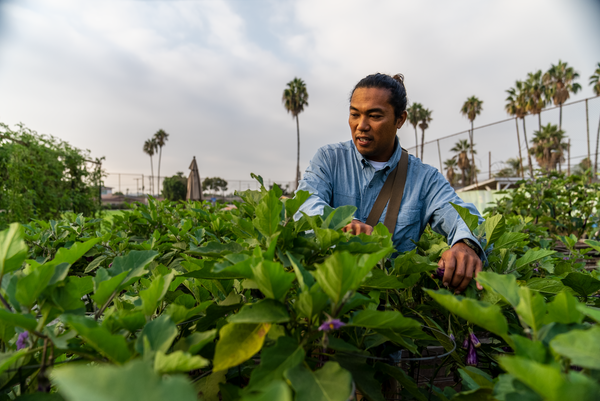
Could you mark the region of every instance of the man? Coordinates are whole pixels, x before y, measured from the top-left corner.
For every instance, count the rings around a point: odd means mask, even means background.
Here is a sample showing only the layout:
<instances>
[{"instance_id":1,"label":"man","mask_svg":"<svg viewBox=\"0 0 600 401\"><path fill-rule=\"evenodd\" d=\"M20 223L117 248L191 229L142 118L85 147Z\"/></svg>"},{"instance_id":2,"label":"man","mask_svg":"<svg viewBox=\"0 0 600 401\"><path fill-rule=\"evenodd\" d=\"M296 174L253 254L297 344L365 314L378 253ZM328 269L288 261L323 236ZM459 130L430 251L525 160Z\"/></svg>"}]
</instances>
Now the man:
<instances>
[{"instance_id":1,"label":"man","mask_svg":"<svg viewBox=\"0 0 600 401\"><path fill-rule=\"evenodd\" d=\"M400 162L402 155L402 150L395 132L407 121L407 97L402 75L373 74L362 79L355 87L351 95L349 121L352 137L351 141L321 147L310 163L298 189L308 191L312 194L299 210L309 215L321 214L326 204L334 208L345 205L357 206L356 218L342 230L347 232L371 234L373 227L365 223L388 176ZM482 268L483 250L450 202L466 207L482 219L475 207L462 201L456 194L445 178L437 170L411 155L408 159L407 176L393 237L394 244L398 252L404 252L415 248L411 240L418 241L428 222L433 230L447 237L451 248L442 254L439 266L444 269L443 284L458 293L464 291L471 280ZM383 223L387 210L387 205L378 221Z\"/></svg>"}]
</instances>

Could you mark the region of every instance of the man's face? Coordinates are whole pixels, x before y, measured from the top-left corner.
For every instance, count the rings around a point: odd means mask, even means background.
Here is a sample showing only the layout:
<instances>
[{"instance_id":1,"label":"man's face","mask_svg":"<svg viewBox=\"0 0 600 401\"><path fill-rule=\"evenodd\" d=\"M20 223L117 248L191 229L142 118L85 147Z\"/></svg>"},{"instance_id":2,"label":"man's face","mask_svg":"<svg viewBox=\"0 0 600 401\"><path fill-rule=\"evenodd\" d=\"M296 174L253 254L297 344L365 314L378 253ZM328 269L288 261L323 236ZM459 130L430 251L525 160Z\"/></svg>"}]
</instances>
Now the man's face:
<instances>
[{"instance_id":1,"label":"man's face","mask_svg":"<svg viewBox=\"0 0 600 401\"><path fill-rule=\"evenodd\" d=\"M407 115L406 110L399 118L395 118L393 106L389 103L390 91L382 88L357 88L351 97L349 121L353 142L360 153L367 159L380 162L388 161L393 153L396 132L405 122Z\"/></svg>"}]
</instances>

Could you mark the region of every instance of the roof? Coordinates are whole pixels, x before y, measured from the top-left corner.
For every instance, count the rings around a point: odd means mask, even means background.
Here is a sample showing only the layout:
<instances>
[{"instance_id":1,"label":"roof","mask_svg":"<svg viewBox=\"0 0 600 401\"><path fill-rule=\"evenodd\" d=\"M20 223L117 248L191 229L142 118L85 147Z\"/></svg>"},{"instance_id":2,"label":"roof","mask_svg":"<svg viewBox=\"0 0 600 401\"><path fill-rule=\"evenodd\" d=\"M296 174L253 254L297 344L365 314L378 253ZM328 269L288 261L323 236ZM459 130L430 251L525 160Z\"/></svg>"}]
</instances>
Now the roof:
<instances>
[{"instance_id":1,"label":"roof","mask_svg":"<svg viewBox=\"0 0 600 401\"><path fill-rule=\"evenodd\" d=\"M504 190L518 187L517 182L524 180L519 177L495 177L490 179L483 181L478 182L478 184L472 184L456 190L457 193L470 191L477 190Z\"/></svg>"}]
</instances>

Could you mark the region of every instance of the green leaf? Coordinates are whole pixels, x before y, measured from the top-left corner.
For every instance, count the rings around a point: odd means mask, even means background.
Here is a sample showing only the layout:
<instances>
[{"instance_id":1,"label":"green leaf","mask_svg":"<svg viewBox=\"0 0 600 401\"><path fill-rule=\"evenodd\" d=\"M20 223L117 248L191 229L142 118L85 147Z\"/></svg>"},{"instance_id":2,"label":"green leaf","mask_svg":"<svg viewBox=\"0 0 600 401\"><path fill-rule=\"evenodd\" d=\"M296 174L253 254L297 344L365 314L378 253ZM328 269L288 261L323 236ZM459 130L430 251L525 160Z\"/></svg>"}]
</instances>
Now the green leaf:
<instances>
[{"instance_id":1,"label":"green leaf","mask_svg":"<svg viewBox=\"0 0 600 401\"><path fill-rule=\"evenodd\" d=\"M582 296L585 297L599 290L600 288L600 281L587 274L575 272L568 274L565 278L561 280L564 285L571 288Z\"/></svg>"},{"instance_id":2,"label":"green leaf","mask_svg":"<svg viewBox=\"0 0 600 401\"><path fill-rule=\"evenodd\" d=\"M564 357L569 359L572 364L585 368L600 370L600 326L594 326L586 330L572 330L566 333L557 335L550 343L551 349L556 353Z\"/></svg>"},{"instance_id":3,"label":"green leaf","mask_svg":"<svg viewBox=\"0 0 600 401\"><path fill-rule=\"evenodd\" d=\"M548 312L544 319L544 324L548 324L553 322L567 324L576 323L578 324L582 322L584 316L577 308L579 303L575 297L565 291L561 291L550 303L547 304L547 310Z\"/></svg>"},{"instance_id":4,"label":"green leaf","mask_svg":"<svg viewBox=\"0 0 600 401\"><path fill-rule=\"evenodd\" d=\"M529 338L518 335L510 335L511 339L513 340L514 344L513 344L516 355L527 358L534 361L542 363L546 362L548 352L546 346L540 341L534 341L529 339Z\"/></svg>"},{"instance_id":5,"label":"green leaf","mask_svg":"<svg viewBox=\"0 0 600 401\"><path fill-rule=\"evenodd\" d=\"M487 242L485 248L486 250L491 245L495 243L505 232L506 228L505 221L504 217L500 214L490 217L485 221L484 225Z\"/></svg>"},{"instance_id":6,"label":"green leaf","mask_svg":"<svg viewBox=\"0 0 600 401\"><path fill-rule=\"evenodd\" d=\"M188 352L193 355L198 353L204 346L212 342L216 338L217 330L213 329L205 332L196 332L187 337L180 340L174 345L174 350L178 350Z\"/></svg>"},{"instance_id":7,"label":"green leaf","mask_svg":"<svg viewBox=\"0 0 600 401\"><path fill-rule=\"evenodd\" d=\"M491 305L485 302L482 302L460 296L455 296L446 290L441 290L435 291L428 289L424 289L436 302L451 312L466 320L507 340L508 326L506 319L502 314L500 307L496 305Z\"/></svg>"},{"instance_id":8,"label":"green leaf","mask_svg":"<svg viewBox=\"0 0 600 401\"><path fill-rule=\"evenodd\" d=\"M327 294L323 291L318 283L311 287L309 291L304 291L298 295L298 300L294 303L294 307L299 315L308 318L312 321L313 317L318 315L323 310L327 304L328 300Z\"/></svg>"},{"instance_id":9,"label":"green leaf","mask_svg":"<svg viewBox=\"0 0 600 401\"><path fill-rule=\"evenodd\" d=\"M403 283L397 279L396 275L390 275L384 271L377 269L372 269L371 276L366 278L361 285L361 288L378 289L393 289L406 288L407 286Z\"/></svg>"},{"instance_id":10,"label":"green leaf","mask_svg":"<svg viewBox=\"0 0 600 401\"><path fill-rule=\"evenodd\" d=\"M479 217L473 214L466 208L455 204L451 202L450 203L458 213L463 220L466 224L470 231L472 232L478 227L479 223Z\"/></svg>"},{"instance_id":11,"label":"green leaf","mask_svg":"<svg viewBox=\"0 0 600 401\"><path fill-rule=\"evenodd\" d=\"M530 248L525 254L516 261L515 266L516 269L520 269L521 267L525 266L545 257L552 255L556 253L556 251L549 250L545 249L535 250Z\"/></svg>"},{"instance_id":12,"label":"green leaf","mask_svg":"<svg viewBox=\"0 0 600 401\"><path fill-rule=\"evenodd\" d=\"M96 303L100 307L104 305L108 300L111 297L112 293L118 291L125 279L129 272L123 272L118 275L107 279L103 281L98 281L103 279L102 273L107 271L101 267L94 278L94 282L95 292L91 297Z\"/></svg>"},{"instance_id":13,"label":"green leaf","mask_svg":"<svg viewBox=\"0 0 600 401\"><path fill-rule=\"evenodd\" d=\"M107 256L105 255L101 255L96 258L91 262L89 263L84 272L86 274L94 270L100 266L103 261L107 259Z\"/></svg>"},{"instance_id":14,"label":"green leaf","mask_svg":"<svg viewBox=\"0 0 600 401\"><path fill-rule=\"evenodd\" d=\"M247 304L236 314L231 315L227 320L231 323L284 323L289 321L290 317L285 306L276 300L266 298L253 304Z\"/></svg>"},{"instance_id":15,"label":"green leaf","mask_svg":"<svg viewBox=\"0 0 600 401\"><path fill-rule=\"evenodd\" d=\"M278 338L276 343L273 347L264 348L261 353L261 358L260 365L253 370L250 379L248 386L248 390L260 389L269 383L275 380L282 380L285 371L298 365L304 361L305 355L304 349L298 345L298 343L290 337L283 336Z\"/></svg>"},{"instance_id":16,"label":"green leaf","mask_svg":"<svg viewBox=\"0 0 600 401\"><path fill-rule=\"evenodd\" d=\"M130 359L131 355L126 341L124 337L120 335L112 335L105 327L99 326L97 322L92 319L82 316L68 314L63 316L63 320L68 324L92 347L112 361L118 363L123 363Z\"/></svg>"},{"instance_id":17,"label":"green leaf","mask_svg":"<svg viewBox=\"0 0 600 401\"><path fill-rule=\"evenodd\" d=\"M499 295L508 303L514 307L516 307L520 300L519 291L519 287L516 282L516 278L512 275L502 275L491 272L480 272L476 279L486 290L493 292Z\"/></svg>"},{"instance_id":18,"label":"green leaf","mask_svg":"<svg viewBox=\"0 0 600 401\"><path fill-rule=\"evenodd\" d=\"M177 335L178 332L176 326L169 317L165 315L161 315L154 320L145 325L145 326L140 334L136 343L136 350L142 355L146 350L144 346L144 341L148 341L151 350L156 352L161 351L166 353Z\"/></svg>"},{"instance_id":19,"label":"green leaf","mask_svg":"<svg viewBox=\"0 0 600 401\"><path fill-rule=\"evenodd\" d=\"M352 376L348 371L340 367L337 362L326 362L322 369L315 372L308 369L304 364L300 364L292 368L287 370L284 374L286 378L291 384L296 394L295 401L347 401L351 394L351 388Z\"/></svg>"},{"instance_id":20,"label":"green leaf","mask_svg":"<svg viewBox=\"0 0 600 401\"><path fill-rule=\"evenodd\" d=\"M173 303L168 306L165 312L165 314L171 317L171 319L174 323L178 324L200 314L213 304L213 300L209 300L201 303L196 306L191 308L187 308L186 306Z\"/></svg>"},{"instance_id":21,"label":"green leaf","mask_svg":"<svg viewBox=\"0 0 600 401\"><path fill-rule=\"evenodd\" d=\"M528 280L526 286L532 290L547 294L558 294L566 288L562 282L558 280L550 278L533 278Z\"/></svg>"},{"instance_id":22,"label":"green leaf","mask_svg":"<svg viewBox=\"0 0 600 401\"><path fill-rule=\"evenodd\" d=\"M30 314L12 313L5 309L0 309L0 321L10 325L20 327L25 329L29 331L35 331L37 326L37 320Z\"/></svg>"},{"instance_id":23,"label":"green leaf","mask_svg":"<svg viewBox=\"0 0 600 401\"><path fill-rule=\"evenodd\" d=\"M584 240L583 242L591 247L598 252L600 252L600 243L599 241L591 240L587 239L589 240Z\"/></svg>"},{"instance_id":24,"label":"green leaf","mask_svg":"<svg viewBox=\"0 0 600 401\"><path fill-rule=\"evenodd\" d=\"M593 320L598 323L600 323L600 309L591 307L588 307L583 304L577 304L576 308L585 315L592 319Z\"/></svg>"},{"instance_id":25,"label":"green leaf","mask_svg":"<svg viewBox=\"0 0 600 401\"><path fill-rule=\"evenodd\" d=\"M132 250L126 255L117 257L113 260L112 267L106 271L113 277L118 276L124 272L128 273L120 287L123 288L130 285L142 276L148 272L144 268L158 256L158 252L152 250L142 251Z\"/></svg>"},{"instance_id":26,"label":"green leaf","mask_svg":"<svg viewBox=\"0 0 600 401\"><path fill-rule=\"evenodd\" d=\"M253 275L253 279L262 293L267 297L279 300L283 299L290 288L295 278L295 275L291 273L287 273L282 265L278 262L262 261L252 267Z\"/></svg>"},{"instance_id":27,"label":"green leaf","mask_svg":"<svg viewBox=\"0 0 600 401\"><path fill-rule=\"evenodd\" d=\"M311 288L315 282L314 278L294 256L290 252L286 252L286 256L288 257L293 268L301 290L304 291Z\"/></svg>"},{"instance_id":28,"label":"green leaf","mask_svg":"<svg viewBox=\"0 0 600 401\"><path fill-rule=\"evenodd\" d=\"M326 250L334 246L339 242L342 237L342 233L339 231L328 229L315 228L314 232L317 239L318 244L322 250Z\"/></svg>"},{"instance_id":29,"label":"green leaf","mask_svg":"<svg viewBox=\"0 0 600 401\"><path fill-rule=\"evenodd\" d=\"M204 246L198 247L191 245L189 250L184 253L189 254L195 255L215 258L224 256L231 253L238 253L242 251L243 247L235 242L231 242L224 244L219 242L211 241Z\"/></svg>"},{"instance_id":30,"label":"green leaf","mask_svg":"<svg viewBox=\"0 0 600 401\"><path fill-rule=\"evenodd\" d=\"M260 389L260 392L256 392L244 395L239 401L271 401L275 400L280 401L292 401L293 399L291 390L285 382L281 380L277 380L268 383Z\"/></svg>"},{"instance_id":31,"label":"green leaf","mask_svg":"<svg viewBox=\"0 0 600 401\"><path fill-rule=\"evenodd\" d=\"M271 326L269 323L247 324L228 323L220 329L220 338L216 346L213 371L225 370L238 365L249 359L261 349L267 334Z\"/></svg>"},{"instance_id":32,"label":"green leaf","mask_svg":"<svg viewBox=\"0 0 600 401\"><path fill-rule=\"evenodd\" d=\"M336 354L335 359L340 365L344 369L350 372L352 378L361 394L364 394L368 400L373 401L385 401L385 400L381 391L382 385L380 381L374 378L376 371L374 367L366 363L366 359L354 356L341 354Z\"/></svg>"},{"instance_id":33,"label":"green leaf","mask_svg":"<svg viewBox=\"0 0 600 401\"><path fill-rule=\"evenodd\" d=\"M419 391L417 384L412 377L408 376L403 370L380 362L375 363L375 368L387 375L393 378L401 385L403 389L410 393L416 400L421 401L428 401L428 397Z\"/></svg>"},{"instance_id":34,"label":"green leaf","mask_svg":"<svg viewBox=\"0 0 600 401\"><path fill-rule=\"evenodd\" d=\"M357 209L355 206L348 205L344 205L334 209L325 217L324 214L324 220L321 227L323 229L340 230L352 221L354 214Z\"/></svg>"},{"instance_id":35,"label":"green leaf","mask_svg":"<svg viewBox=\"0 0 600 401\"><path fill-rule=\"evenodd\" d=\"M464 381L470 382L469 386L471 389L482 388L486 388L493 389L494 385L494 382L491 376L490 376L485 372L472 366L466 366L466 367L458 369L460 375Z\"/></svg>"},{"instance_id":36,"label":"green leaf","mask_svg":"<svg viewBox=\"0 0 600 401\"><path fill-rule=\"evenodd\" d=\"M500 358L499 363L506 371L528 386L545 399L551 401L562 401L566 400L591 401L596 399L600 390L597 383L583 375L574 372L567 378L561 374L559 368L555 365L546 365L518 356L506 356Z\"/></svg>"},{"instance_id":37,"label":"green leaf","mask_svg":"<svg viewBox=\"0 0 600 401\"><path fill-rule=\"evenodd\" d=\"M158 305L164 297L169 289L170 284L174 277L174 270L169 274L155 278L147 289L139 292L139 295L142 300L142 310L146 316L152 316L155 312Z\"/></svg>"},{"instance_id":38,"label":"green leaf","mask_svg":"<svg viewBox=\"0 0 600 401\"><path fill-rule=\"evenodd\" d=\"M36 268L32 268L32 270L28 275L21 278L17 283L15 296L17 301L23 306L29 309L35 304L39 295L45 290L53 276L55 271L55 266L51 265L41 265Z\"/></svg>"},{"instance_id":39,"label":"green leaf","mask_svg":"<svg viewBox=\"0 0 600 401\"><path fill-rule=\"evenodd\" d=\"M22 349L15 352L4 353L0 353L0 374L2 374L8 369L12 367L17 361L28 353L28 349Z\"/></svg>"},{"instance_id":40,"label":"green leaf","mask_svg":"<svg viewBox=\"0 0 600 401\"><path fill-rule=\"evenodd\" d=\"M524 233L516 232L506 232L499 237L494 244L494 249L498 250L499 249L507 249L528 238L528 234Z\"/></svg>"},{"instance_id":41,"label":"green leaf","mask_svg":"<svg viewBox=\"0 0 600 401\"><path fill-rule=\"evenodd\" d=\"M17 223L10 224L8 229L0 231L0 276L20 268L27 257L28 248L24 240L24 227Z\"/></svg>"},{"instance_id":42,"label":"green leaf","mask_svg":"<svg viewBox=\"0 0 600 401\"><path fill-rule=\"evenodd\" d=\"M75 243L69 248L60 248L57 252L54 258L50 263L54 265L58 265L66 262L69 266L73 264L78 260L85 254L96 244L100 242L101 238L94 238L89 240L82 243Z\"/></svg>"},{"instance_id":43,"label":"green leaf","mask_svg":"<svg viewBox=\"0 0 600 401\"><path fill-rule=\"evenodd\" d=\"M191 354L180 351L175 351L169 354L165 354L163 351L158 351L155 356L154 367L155 372L161 374L169 373L188 372L192 370L199 369L207 366L211 363L206 359L199 356L192 356Z\"/></svg>"},{"instance_id":44,"label":"green leaf","mask_svg":"<svg viewBox=\"0 0 600 401\"><path fill-rule=\"evenodd\" d=\"M390 329L399 334L410 333L421 330L421 324L415 320L409 318L405 318L399 311L382 311L366 309L356 312L352 317L352 319L348 326L352 326L363 327L373 329Z\"/></svg>"},{"instance_id":45,"label":"green leaf","mask_svg":"<svg viewBox=\"0 0 600 401\"><path fill-rule=\"evenodd\" d=\"M546 305L543 297L537 292L535 292L526 287L524 287L519 290L520 301L515 310L518 314L521 320L525 322L530 327L533 329L535 336L538 332L543 325L544 318L546 313Z\"/></svg>"},{"instance_id":46,"label":"green leaf","mask_svg":"<svg viewBox=\"0 0 600 401\"><path fill-rule=\"evenodd\" d=\"M277 196L274 191L270 191L263 198L255 209L256 217L253 221L253 225L257 228L260 233L269 238L278 231L279 225L281 221L281 212L284 206Z\"/></svg>"},{"instance_id":47,"label":"green leaf","mask_svg":"<svg viewBox=\"0 0 600 401\"><path fill-rule=\"evenodd\" d=\"M197 401L196 392L188 380L182 376L175 376L162 378L153 371L152 367L137 359L121 367L108 365L86 366L82 364L69 364L53 370L52 379L57 386L60 393L65 395L66 399L70 401L129 401L133 400L156 401L172 400L183 401Z\"/></svg>"},{"instance_id":48,"label":"green leaf","mask_svg":"<svg viewBox=\"0 0 600 401\"><path fill-rule=\"evenodd\" d=\"M301 190L295 192L293 199L288 199L284 201L286 212L286 216L288 219L292 218L294 214L298 211L300 207L310 196L310 192Z\"/></svg>"}]
</instances>

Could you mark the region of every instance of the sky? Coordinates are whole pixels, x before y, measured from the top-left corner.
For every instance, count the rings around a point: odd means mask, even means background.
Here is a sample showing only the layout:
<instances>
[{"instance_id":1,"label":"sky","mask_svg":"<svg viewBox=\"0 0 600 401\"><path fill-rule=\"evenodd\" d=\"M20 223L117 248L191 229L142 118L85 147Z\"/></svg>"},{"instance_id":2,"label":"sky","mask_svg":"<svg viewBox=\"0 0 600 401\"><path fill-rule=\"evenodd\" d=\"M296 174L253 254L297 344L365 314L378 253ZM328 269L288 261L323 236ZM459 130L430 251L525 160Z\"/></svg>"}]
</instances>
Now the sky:
<instances>
[{"instance_id":1,"label":"sky","mask_svg":"<svg viewBox=\"0 0 600 401\"><path fill-rule=\"evenodd\" d=\"M485 1L313 0L0 0L0 121L11 126L21 122L39 133L52 135L82 149L89 149L92 157L105 157L106 185L117 186L120 172L122 191L136 192L135 177L150 176L150 160L141 147L160 128L170 135L162 154L161 176L170 176L181 170L187 177L192 157L196 157L202 177L225 177L234 189L253 172L269 181L288 182L295 178L296 156L296 124L280 100L287 83L297 76L306 82L310 104L300 116L300 167L303 172L318 148L326 144L349 140L348 97L355 83L373 72L404 73L409 102L418 102L432 110L433 120L425 134L427 142L469 129L469 121L459 113L463 102L472 95L483 100L483 111L474 122L476 127L509 118L504 110L506 90L535 70L546 70L561 59L579 71L582 90L570 98L571 102L594 96L588 81L600 59L600 1L575 0ZM519 155L514 120L475 132L478 166L485 176L491 159L493 170L501 167L504 160ZM584 102L563 109L563 128L571 139L574 164L588 153ZM600 114L600 97L588 101L593 153ZM414 128L407 124L398 133L403 148L415 146ZM439 168L437 143L426 146L423 161ZM451 156L450 148L465 135L441 140L439 153L444 160ZM558 123L558 110L550 110L542 114L543 123ZM525 119L529 140L537 125L537 118Z\"/></svg>"}]
</instances>

